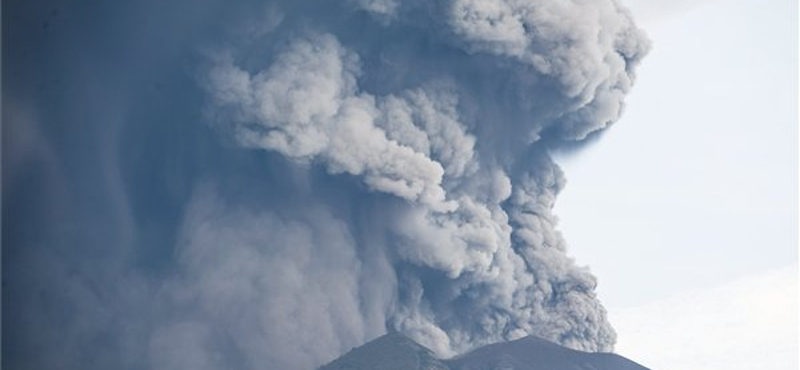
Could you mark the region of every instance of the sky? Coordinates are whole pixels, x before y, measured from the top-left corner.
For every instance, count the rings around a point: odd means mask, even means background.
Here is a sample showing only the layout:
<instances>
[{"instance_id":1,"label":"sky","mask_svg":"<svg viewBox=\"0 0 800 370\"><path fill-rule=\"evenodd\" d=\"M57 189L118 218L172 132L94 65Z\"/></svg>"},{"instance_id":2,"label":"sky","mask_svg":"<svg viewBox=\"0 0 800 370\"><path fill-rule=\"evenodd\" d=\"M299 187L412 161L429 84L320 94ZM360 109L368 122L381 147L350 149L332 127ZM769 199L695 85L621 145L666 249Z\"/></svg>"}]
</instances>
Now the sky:
<instances>
[{"instance_id":1,"label":"sky","mask_svg":"<svg viewBox=\"0 0 800 370\"><path fill-rule=\"evenodd\" d=\"M797 369L797 259L798 247L797 78L797 4L793 1L740 1L666 2L629 1L631 8L654 45L640 71L622 118L600 139L578 153L562 154L557 160L568 175L568 183L555 206L560 224L575 257L599 276L599 296L608 308L619 335L617 350L658 369L748 369L756 367ZM764 289L754 289L754 282L769 282ZM674 347L676 340L686 345Z\"/></svg>"}]
</instances>

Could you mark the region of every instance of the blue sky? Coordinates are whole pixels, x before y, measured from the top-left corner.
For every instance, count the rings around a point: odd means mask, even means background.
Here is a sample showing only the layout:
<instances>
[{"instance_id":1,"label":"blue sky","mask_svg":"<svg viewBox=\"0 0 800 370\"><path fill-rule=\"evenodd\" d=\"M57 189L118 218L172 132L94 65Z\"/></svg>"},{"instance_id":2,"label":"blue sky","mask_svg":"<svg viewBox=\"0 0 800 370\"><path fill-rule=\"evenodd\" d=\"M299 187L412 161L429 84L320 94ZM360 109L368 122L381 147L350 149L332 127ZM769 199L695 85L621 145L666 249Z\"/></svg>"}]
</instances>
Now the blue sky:
<instances>
[{"instance_id":1,"label":"blue sky","mask_svg":"<svg viewBox=\"0 0 800 370\"><path fill-rule=\"evenodd\" d=\"M738 361L736 365L721 360L725 356L771 359L774 369L796 369L797 352L777 349L797 348L796 287L798 205L797 120L797 3L792 1L746 1L656 2L629 1L636 17L653 42L653 49L643 64L623 118L598 141L579 153L559 158L569 181L556 206L563 231L578 262L588 265L600 277L599 295L609 309L620 336L619 350L660 369L751 369L754 362ZM658 349L680 339L703 338L700 344L721 361L691 363L701 350L681 354L674 346L666 356ZM650 310L652 321L631 325L627 321L651 307L662 306L669 300L683 302L676 312ZM741 303L781 307L780 320L764 321L758 310L740 312ZM719 309L679 312L704 295L704 303ZM776 295L748 287L750 281L773 281L765 290L779 289ZM734 335L747 347L727 346L726 341L713 340ZM753 327L774 331L772 335L751 335ZM727 327L715 324L728 320L743 323ZM686 316L696 315L692 325L686 324ZM715 294L722 288L733 294ZM764 339L776 348L773 354Z\"/></svg>"}]
</instances>

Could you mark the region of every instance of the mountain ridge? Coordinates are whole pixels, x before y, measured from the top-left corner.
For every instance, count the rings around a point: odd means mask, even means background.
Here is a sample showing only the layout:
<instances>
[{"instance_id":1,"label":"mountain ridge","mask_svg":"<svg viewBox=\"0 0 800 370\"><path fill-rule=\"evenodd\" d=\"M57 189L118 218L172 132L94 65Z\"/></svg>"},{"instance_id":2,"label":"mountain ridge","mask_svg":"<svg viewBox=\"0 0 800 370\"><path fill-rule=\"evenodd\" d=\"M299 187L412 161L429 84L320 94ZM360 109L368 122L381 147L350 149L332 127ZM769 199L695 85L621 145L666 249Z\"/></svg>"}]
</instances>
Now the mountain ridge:
<instances>
[{"instance_id":1,"label":"mountain ridge","mask_svg":"<svg viewBox=\"0 0 800 370\"><path fill-rule=\"evenodd\" d=\"M530 336L511 341L486 345L450 359L438 359L432 351L398 332L391 332L353 349L340 357L321 367L317 370L494 370L498 369L507 370L651 370L622 356L612 353L591 353L570 349L538 337Z\"/></svg>"}]
</instances>

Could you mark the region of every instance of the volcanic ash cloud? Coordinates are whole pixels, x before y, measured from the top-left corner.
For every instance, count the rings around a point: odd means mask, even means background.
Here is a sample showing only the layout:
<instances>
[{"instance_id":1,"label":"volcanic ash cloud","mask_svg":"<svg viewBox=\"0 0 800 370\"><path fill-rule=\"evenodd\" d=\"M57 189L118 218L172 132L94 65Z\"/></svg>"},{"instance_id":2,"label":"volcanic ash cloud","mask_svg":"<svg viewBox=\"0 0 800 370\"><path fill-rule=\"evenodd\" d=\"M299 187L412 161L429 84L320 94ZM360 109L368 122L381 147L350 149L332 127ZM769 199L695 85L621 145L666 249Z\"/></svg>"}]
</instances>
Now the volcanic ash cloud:
<instances>
[{"instance_id":1,"label":"volcanic ash cloud","mask_svg":"<svg viewBox=\"0 0 800 370\"><path fill-rule=\"evenodd\" d=\"M454 0L439 2L361 0L326 6L329 12L312 12L312 2L270 7L273 23L250 42L231 43L213 54L202 83L208 95L207 114L222 137L244 147L286 157L305 200L290 207L230 206L209 187L196 191L182 230L181 267L188 272L175 289L209 304L194 308L203 319L199 329L182 327L174 330L212 330L216 324L234 328L234 346L257 362L269 361L294 370L320 364L392 327L446 357L477 346L534 334L580 350L610 351L616 337L595 294L596 278L569 258L551 209L566 180L547 150L582 139L616 121L623 107L623 99L633 83L635 67L648 50L648 41L617 1L501 1ZM292 197L274 190L264 186L270 197ZM333 191L323 181L343 178ZM342 213L342 199L358 203ZM166 328L158 334L166 337L178 335Z\"/></svg>"}]
</instances>

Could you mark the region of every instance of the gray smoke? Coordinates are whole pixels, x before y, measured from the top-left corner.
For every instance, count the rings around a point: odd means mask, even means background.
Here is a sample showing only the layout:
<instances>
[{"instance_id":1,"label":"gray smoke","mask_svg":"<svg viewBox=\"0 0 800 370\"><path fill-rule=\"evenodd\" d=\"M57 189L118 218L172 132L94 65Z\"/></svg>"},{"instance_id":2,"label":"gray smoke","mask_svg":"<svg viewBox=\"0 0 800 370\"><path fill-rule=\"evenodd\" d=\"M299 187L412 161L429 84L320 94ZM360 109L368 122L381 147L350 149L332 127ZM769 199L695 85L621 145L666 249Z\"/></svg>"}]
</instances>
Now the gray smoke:
<instances>
[{"instance_id":1,"label":"gray smoke","mask_svg":"<svg viewBox=\"0 0 800 370\"><path fill-rule=\"evenodd\" d=\"M551 209L565 181L561 172L548 156L543 135L550 133L549 141L580 140L618 119L623 99L633 81L633 68L647 48L647 42L633 25L628 13L615 2L509 1L453 1L434 4L409 2L363 1L355 4L379 18L372 34L407 32L400 49L382 61L384 49L358 40L351 45L321 27L301 28L300 36L292 35L272 50L270 61L264 68L244 69L229 52L217 57L207 81L218 123L225 126L240 146L278 152L296 161L320 166L330 173L354 176L370 190L405 200L403 204L380 208L342 221L350 226L360 218L384 218L384 229L373 230L389 239L379 247L390 252L388 280L380 284L397 295L388 302L379 302L390 325L447 357L478 345L534 334L583 350L609 351L616 338L594 293L595 277L568 258ZM344 289L354 307L363 298L359 290ZM342 269L349 282L374 278ZM362 264L357 252L366 246L351 245L352 265ZM346 330L369 336L358 319ZM422 53L411 49L427 43L431 45ZM540 96L549 101L549 107L536 104ZM398 83L390 80L396 74L405 75ZM516 95L494 95L499 89ZM277 27L298 28L291 22Z\"/></svg>"},{"instance_id":2,"label":"gray smoke","mask_svg":"<svg viewBox=\"0 0 800 370\"><path fill-rule=\"evenodd\" d=\"M110 222L99 215L66 223L74 238L61 242L61 230L33 238L23 231L4 238L4 242L45 246L19 255L16 273L30 287L59 287L51 297L21 291L11 314L25 319L11 326L18 345L3 353L12 363L73 368L261 368L291 370L310 370L393 328L446 357L483 345L533 334L584 351L611 351L616 337L595 294L596 278L569 257L552 209L566 178L547 153L562 146L572 146L616 121L635 76L635 67L648 50L648 41L616 0L454 0L442 1L354 0L341 2L303 1L248 5L218 16L221 35L201 40L203 55L191 83L200 88L198 104L180 103L181 89L165 98L194 113L186 121L196 126L173 132L150 123L140 136L164 141L165 152L154 158L166 179L164 185L151 185L138 158L147 155L147 140L131 144L123 133L109 146L123 154L118 169L111 155L103 184L109 201L98 201L97 212L119 215ZM170 59L170 45L183 43L217 16L213 0L207 0L159 51ZM79 156L56 144L38 146L53 168L54 154ZM162 204L135 190L152 186L167 200ZM69 184L70 173L44 169L45 175ZM58 207L82 214L84 207L67 202ZM49 230L59 221L30 216ZM42 131L36 124L12 124L12 128ZM18 107L15 121L34 121ZM152 103L155 111L170 112L171 105ZM110 104L104 117L123 116ZM104 233L91 234L107 222L115 226ZM71 198L49 189L48 199ZM38 347L50 356L32 361ZM210 127L215 134L205 138L201 127ZM68 308L50 312L48 302ZM36 150L13 150L19 158ZM77 200L95 197L78 192ZM44 140L32 132L29 141Z\"/></svg>"}]
</instances>

